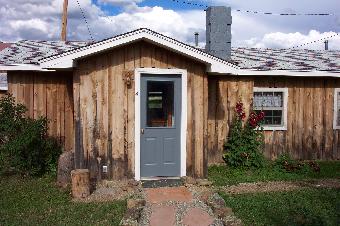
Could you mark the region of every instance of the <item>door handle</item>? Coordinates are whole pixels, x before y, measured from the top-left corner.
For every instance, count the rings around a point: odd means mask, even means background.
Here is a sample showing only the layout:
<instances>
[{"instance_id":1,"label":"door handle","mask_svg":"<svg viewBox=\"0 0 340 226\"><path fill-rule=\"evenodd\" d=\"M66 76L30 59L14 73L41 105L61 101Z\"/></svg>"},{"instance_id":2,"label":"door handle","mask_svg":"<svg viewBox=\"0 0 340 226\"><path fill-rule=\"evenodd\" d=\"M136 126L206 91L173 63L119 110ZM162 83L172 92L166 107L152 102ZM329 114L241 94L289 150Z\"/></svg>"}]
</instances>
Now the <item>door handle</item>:
<instances>
[{"instance_id":1,"label":"door handle","mask_svg":"<svg viewBox=\"0 0 340 226\"><path fill-rule=\"evenodd\" d=\"M144 129L141 129L141 134L144 134Z\"/></svg>"}]
</instances>

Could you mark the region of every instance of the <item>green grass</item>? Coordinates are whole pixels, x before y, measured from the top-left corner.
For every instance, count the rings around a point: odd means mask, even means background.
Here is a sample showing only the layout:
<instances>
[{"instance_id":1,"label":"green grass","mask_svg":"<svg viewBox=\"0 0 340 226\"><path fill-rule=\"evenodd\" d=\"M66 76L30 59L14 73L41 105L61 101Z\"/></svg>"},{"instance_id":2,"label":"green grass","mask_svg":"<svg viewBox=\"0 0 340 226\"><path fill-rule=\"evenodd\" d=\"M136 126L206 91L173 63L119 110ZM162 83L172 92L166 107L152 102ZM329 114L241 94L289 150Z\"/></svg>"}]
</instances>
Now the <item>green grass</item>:
<instances>
[{"instance_id":1,"label":"green grass","mask_svg":"<svg viewBox=\"0 0 340 226\"><path fill-rule=\"evenodd\" d=\"M118 225L126 209L126 204L124 201L104 203L75 203L71 201L69 192L65 191L60 191L54 184L54 179L49 177L39 178L20 178L16 176L7 177L1 176L0 179L0 225Z\"/></svg>"},{"instance_id":2,"label":"green grass","mask_svg":"<svg viewBox=\"0 0 340 226\"><path fill-rule=\"evenodd\" d=\"M226 166L213 166L209 167L208 172L208 176L209 180L213 181L215 185L219 186L230 185L247 182L270 181L291 181L307 179L337 178L340 179L340 161L319 161L320 168L320 172L314 172L310 170L304 171L300 171L296 173L287 172L277 168L273 166L268 166L261 169L255 169L251 170L230 168Z\"/></svg>"},{"instance_id":3,"label":"green grass","mask_svg":"<svg viewBox=\"0 0 340 226\"><path fill-rule=\"evenodd\" d=\"M245 225L313 225L317 226L328 225L340 225L340 190L330 189L305 189L296 191L284 192L260 193L249 194L233 195L220 194L225 199L227 206L232 208L236 216L240 218Z\"/></svg>"}]
</instances>

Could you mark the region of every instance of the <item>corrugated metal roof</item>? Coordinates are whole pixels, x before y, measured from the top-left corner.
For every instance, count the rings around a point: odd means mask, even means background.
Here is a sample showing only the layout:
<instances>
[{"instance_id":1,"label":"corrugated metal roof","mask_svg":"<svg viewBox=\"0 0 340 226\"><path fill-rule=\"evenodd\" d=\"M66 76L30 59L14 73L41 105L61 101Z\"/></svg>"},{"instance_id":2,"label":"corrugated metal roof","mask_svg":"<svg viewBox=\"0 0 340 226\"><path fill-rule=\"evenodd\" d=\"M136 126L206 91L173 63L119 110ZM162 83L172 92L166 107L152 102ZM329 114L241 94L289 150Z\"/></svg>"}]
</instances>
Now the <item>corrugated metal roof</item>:
<instances>
[{"instance_id":1,"label":"corrugated metal roof","mask_svg":"<svg viewBox=\"0 0 340 226\"><path fill-rule=\"evenodd\" d=\"M340 51L333 51L297 49L269 49L247 48L232 48L232 58L233 62L243 69L264 70L281 70L304 71L310 71L314 70L321 71L340 71Z\"/></svg>"},{"instance_id":2,"label":"corrugated metal roof","mask_svg":"<svg viewBox=\"0 0 340 226\"><path fill-rule=\"evenodd\" d=\"M236 64L243 69L262 70L279 70L302 71L340 71L340 51L327 51L298 49L269 49L247 48L232 48L232 62ZM16 43L0 52L0 64L4 65L19 64L38 64L39 60L46 57L57 54L90 44L89 42L73 42L51 41L30 41L24 40Z\"/></svg>"}]
</instances>

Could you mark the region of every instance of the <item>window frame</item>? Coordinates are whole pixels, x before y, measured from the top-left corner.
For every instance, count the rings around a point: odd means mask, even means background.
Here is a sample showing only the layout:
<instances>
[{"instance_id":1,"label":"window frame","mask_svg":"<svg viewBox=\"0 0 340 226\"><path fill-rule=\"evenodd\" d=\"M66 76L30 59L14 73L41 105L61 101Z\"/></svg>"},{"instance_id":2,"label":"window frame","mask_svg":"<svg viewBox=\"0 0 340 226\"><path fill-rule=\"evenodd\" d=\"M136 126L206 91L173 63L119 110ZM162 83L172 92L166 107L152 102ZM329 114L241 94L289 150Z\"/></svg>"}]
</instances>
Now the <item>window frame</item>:
<instances>
[{"instance_id":1,"label":"window frame","mask_svg":"<svg viewBox=\"0 0 340 226\"><path fill-rule=\"evenodd\" d=\"M3 91L8 91L8 74L6 73L2 73L0 70L0 77L6 78L4 79L6 80L2 83L0 79L0 92Z\"/></svg>"},{"instance_id":2,"label":"window frame","mask_svg":"<svg viewBox=\"0 0 340 226\"><path fill-rule=\"evenodd\" d=\"M283 131L287 130L287 124L288 100L288 88L277 88L259 87L254 87L253 90L253 100L254 98L254 93L257 92L282 92L283 94L283 113L282 118L283 122L282 125L278 126L270 125L263 125L263 130L270 131Z\"/></svg>"},{"instance_id":3,"label":"window frame","mask_svg":"<svg viewBox=\"0 0 340 226\"><path fill-rule=\"evenodd\" d=\"M333 106L333 129L336 130L340 129L340 125L337 125L338 112L337 107L338 109L337 102L337 94L340 93L340 88L334 88Z\"/></svg>"}]
</instances>

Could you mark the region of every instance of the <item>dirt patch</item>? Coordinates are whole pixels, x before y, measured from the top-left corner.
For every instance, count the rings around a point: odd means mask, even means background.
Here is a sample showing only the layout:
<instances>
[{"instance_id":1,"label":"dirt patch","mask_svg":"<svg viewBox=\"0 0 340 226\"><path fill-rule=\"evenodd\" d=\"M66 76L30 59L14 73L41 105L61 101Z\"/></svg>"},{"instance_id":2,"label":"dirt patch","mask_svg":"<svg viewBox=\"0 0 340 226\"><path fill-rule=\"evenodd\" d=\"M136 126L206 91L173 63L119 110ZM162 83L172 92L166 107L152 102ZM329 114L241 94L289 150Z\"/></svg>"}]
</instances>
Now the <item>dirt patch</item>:
<instances>
[{"instance_id":1,"label":"dirt patch","mask_svg":"<svg viewBox=\"0 0 340 226\"><path fill-rule=\"evenodd\" d=\"M237 194L250 193L269 192L290 191L298 189L306 188L310 187L315 188L333 188L340 189L340 180L336 179L323 179L321 180L306 180L294 182L277 181L271 182L265 182L247 183L243 183L236 185L225 187L223 187L223 191L229 194Z\"/></svg>"},{"instance_id":2,"label":"dirt patch","mask_svg":"<svg viewBox=\"0 0 340 226\"><path fill-rule=\"evenodd\" d=\"M86 198L81 200L77 200L77 201L88 202L108 202L118 200L124 200L132 197L133 198L138 198L143 197L142 189L141 184L132 180L123 180L119 181L102 181L101 183L97 184L97 188L96 189L91 195Z\"/></svg>"}]
</instances>

